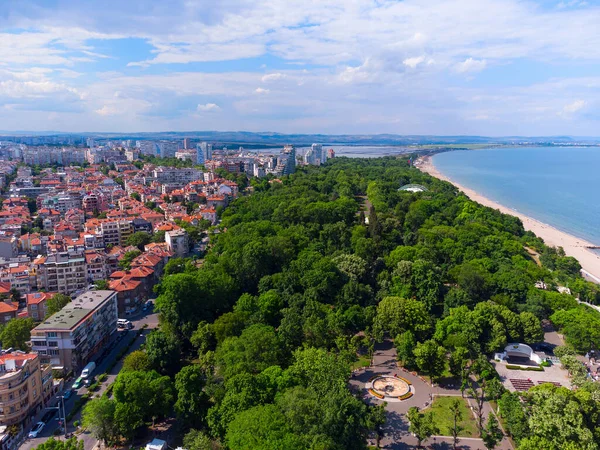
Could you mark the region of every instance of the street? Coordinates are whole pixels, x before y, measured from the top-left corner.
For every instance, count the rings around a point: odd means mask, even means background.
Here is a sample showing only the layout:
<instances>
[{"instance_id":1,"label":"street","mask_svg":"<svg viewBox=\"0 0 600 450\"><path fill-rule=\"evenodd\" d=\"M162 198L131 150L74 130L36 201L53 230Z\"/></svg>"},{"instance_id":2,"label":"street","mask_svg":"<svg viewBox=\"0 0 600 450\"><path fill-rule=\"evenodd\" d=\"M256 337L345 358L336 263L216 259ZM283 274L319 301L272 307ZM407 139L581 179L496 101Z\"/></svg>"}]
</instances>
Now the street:
<instances>
[{"instance_id":1,"label":"street","mask_svg":"<svg viewBox=\"0 0 600 450\"><path fill-rule=\"evenodd\" d=\"M127 353L128 354L140 348L145 339L146 334L158 326L158 316L150 310L146 313L143 312L135 318L129 318L135 327L130 330L117 330L106 348L112 347L102 360L98 361L101 352L93 359L97 364L94 374L95 378L104 373L108 375L107 379L100 384L100 388L94 392L94 397L99 397L105 392L109 385L113 383L122 366L122 359L108 372L108 368L122 349L126 348L132 341L133 343ZM59 426L58 420L59 414L56 414L46 425L37 438L24 440L19 450L31 450L44 442L53 435ZM79 398L89 390L85 386L73 391L72 396L64 402L67 416ZM85 450L92 450L98 441L90 433L86 432L78 435L78 439L83 439ZM81 410L69 421L67 431L72 434L75 430L72 422L81 421ZM34 424L46 413L47 409L41 411L33 422L25 431L26 435ZM78 374L65 385L65 390L70 388ZM141 337L137 338L138 333L144 325L148 326ZM59 401L54 397L53 404L48 406L55 407ZM56 395L62 395L61 391ZM64 438L64 434L59 437ZM60 415L62 419L62 410Z\"/></svg>"}]
</instances>

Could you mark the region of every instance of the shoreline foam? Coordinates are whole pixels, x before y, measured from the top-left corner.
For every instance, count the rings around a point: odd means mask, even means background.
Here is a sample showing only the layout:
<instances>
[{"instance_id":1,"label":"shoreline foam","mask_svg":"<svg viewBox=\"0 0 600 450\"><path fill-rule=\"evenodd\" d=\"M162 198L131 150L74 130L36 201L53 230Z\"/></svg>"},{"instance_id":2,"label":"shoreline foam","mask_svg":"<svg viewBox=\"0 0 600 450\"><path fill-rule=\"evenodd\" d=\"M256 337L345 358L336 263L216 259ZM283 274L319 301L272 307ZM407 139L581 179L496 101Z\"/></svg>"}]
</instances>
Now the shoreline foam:
<instances>
[{"instance_id":1,"label":"shoreline foam","mask_svg":"<svg viewBox=\"0 0 600 450\"><path fill-rule=\"evenodd\" d=\"M439 172L433 163L431 157L427 156L419 159L415 164L417 168L437 178L450 182L466 195L472 200L481 204L498 210L503 213L518 217L523 223L525 230L531 231L544 240L545 244L554 247L563 247L566 255L571 256L577 259L581 265L583 274L592 281L600 284L600 255L597 255L585 247L593 247L593 244L585 240L571 235L530 217L524 214L493 201L471 189L465 187Z\"/></svg>"}]
</instances>

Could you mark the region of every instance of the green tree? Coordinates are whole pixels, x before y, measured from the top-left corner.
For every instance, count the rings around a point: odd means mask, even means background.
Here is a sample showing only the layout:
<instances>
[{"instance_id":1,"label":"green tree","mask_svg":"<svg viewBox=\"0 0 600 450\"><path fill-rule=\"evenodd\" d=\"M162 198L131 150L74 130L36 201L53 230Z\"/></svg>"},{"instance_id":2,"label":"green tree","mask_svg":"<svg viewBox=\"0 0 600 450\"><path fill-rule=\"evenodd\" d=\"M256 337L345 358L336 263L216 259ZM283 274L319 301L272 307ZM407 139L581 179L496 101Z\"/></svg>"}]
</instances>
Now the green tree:
<instances>
[{"instance_id":1,"label":"green tree","mask_svg":"<svg viewBox=\"0 0 600 450\"><path fill-rule=\"evenodd\" d=\"M175 388L177 392L177 400L175 404L175 410L178 415L185 423L192 424L200 424L204 417L208 408L208 397L204 392L204 386L206 381L206 377L201 367L197 365L190 365L182 368L175 378Z\"/></svg>"},{"instance_id":2,"label":"green tree","mask_svg":"<svg viewBox=\"0 0 600 450\"><path fill-rule=\"evenodd\" d=\"M394 341L396 348L398 358L404 367L411 368L415 365L414 349L416 348L417 343L413 333L410 331L406 331L398 336Z\"/></svg>"},{"instance_id":3,"label":"green tree","mask_svg":"<svg viewBox=\"0 0 600 450\"><path fill-rule=\"evenodd\" d=\"M149 233L142 231L138 231L129 236L126 241L126 246L133 246L137 247L140 251L144 251L144 247L152 241L152 237Z\"/></svg>"},{"instance_id":4,"label":"green tree","mask_svg":"<svg viewBox=\"0 0 600 450\"><path fill-rule=\"evenodd\" d=\"M231 337L225 340L217 349L215 356L218 365L225 378L241 372L258 373L270 366L279 364L283 359L283 352L277 335L272 327L260 324L256 324L245 329L239 337Z\"/></svg>"},{"instance_id":5,"label":"green tree","mask_svg":"<svg viewBox=\"0 0 600 450\"><path fill-rule=\"evenodd\" d=\"M208 436L202 432L195 429L191 429L184 437L183 441L183 445L186 450L219 450L223 448L218 442L213 440Z\"/></svg>"},{"instance_id":6,"label":"green tree","mask_svg":"<svg viewBox=\"0 0 600 450\"><path fill-rule=\"evenodd\" d=\"M120 373L114 384L113 393L118 405L130 405L120 407L121 417L127 423L131 423L132 419L126 417L129 412L132 418L139 419L132 422L138 423L143 419L151 419L168 415L174 403L174 390L173 385L168 376L162 376L157 372L153 370L147 372L135 371Z\"/></svg>"},{"instance_id":7,"label":"green tree","mask_svg":"<svg viewBox=\"0 0 600 450\"><path fill-rule=\"evenodd\" d=\"M85 406L82 413L82 423L83 427L90 431L95 438L103 442L106 447L115 442L119 434L115 421L116 402L106 397L102 397L89 401Z\"/></svg>"},{"instance_id":8,"label":"green tree","mask_svg":"<svg viewBox=\"0 0 600 450\"><path fill-rule=\"evenodd\" d=\"M29 318L16 318L11 320L0 328L0 341L3 348L11 348L24 351L28 351L29 349L27 342L29 342L31 337L31 331L35 325L33 319Z\"/></svg>"},{"instance_id":9,"label":"green tree","mask_svg":"<svg viewBox=\"0 0 600 450\"><path fill-rule=\"evenodd\" d=\"M50 438L41 444L36 447L35 446L35 450L84 450L84 444L82 440L79 440L75 437L70 438L65 441L55 439L54 437L50 437Z\"/></svg>"},{"instance_id":10,"label":"green tree","mask_svg":"<svg viewBox=\"0 0 600 450\"><path fill-rule=\"evenodd\" d=\"M263 405L252 408L237 415L229 426L225 439L228 448L232 450L274 450L278 449L283 450L298 450L306 448L300 437L294 434L282 412L274 405Z\"/></svg>"},{"instance_id":11,"label":"green tree","mask_svg":"<svg viewBox=\"0 0 600 450\"><path fill-rule=\"evenodd\" d=\"M415 362L420 371L424 373L430 377L432 384L444 372L446 361L446 350L433 340L429 340L422 343L418 343L414 351Z\"/></svg>"},{"instance_id":12,"label":"green tree","mask_svg":"<svg viewBox=\"0 0 600 450\"><path fill-rule=\"evenodd\" d=\"M115 425L122 436L130 440L135 436L137 432L144 424L144 419L145 415L141 406L135 403L131 403L117 402L116 405L114 417Z\"/></svg>"},{"instance_id":13,"label":"green tree","mask_svg":"<svg viewBox=\"0 0 600 450\"><path fill-rule=\"evenodd\" d=\"M67 304L71 302L71 299L68 295L60 294L56 294L49 299L48 299L46 303L47 309L46 318L54 314L64 308Z\"/></svg>"},{"instance_id":14,"label":"green tree","mask_svg":"<svg viewBox=\"0 0 600 450\"><path fill-rule=\"evenodd\" d=\"M459 424L463 421L461 405L461 400L457 398L453 398L451 402L449 407L452 418L452 422L451 433L453 440L453 449L456 450L459 440L459 436L464 428Z\"/></svg>"},{"instance_id":15,"label":"green tree","mask_svg":"<svg viewBox=\"0 0 600 450\"><path fill-rule=\"evenodd\" d=\"M520 312L520 319L522 324L523 332L523 341L526 343L533 344L544 341L544 332L539 319L531 312Z\"/></svg>"},{"instance_id":16,"label":"green tree","mask_svg":"<svg viewBox=\"0 0 600 450\"><path fill-rule=\"evenodd\" d=\"M384 333L388 333L392 336L396 336L405 331L411 331L417 336L423 336L430 328L430 315L423 303L413 299L406 299L399 297L386 297L381 301L377 307L377 314L374 320L374 328L381 339Z\"/></svg>"},{"instance_id":17,"label":"green tree","mask_svg":"<svg viewBox=\"0 0 600 450\"><path fill-rule=\"evenodd\" d=\"M135 192L133 192L132 194L131 192L130 198L135 199L133 200L141 201L141 197L139 193Z\"/></svg>"},{"instance_id":18,"label":"green tree","mask_svg":"<svg viewBox=\"0 0 600 450\"><path fill-rule=\"evenodd\" d=\"M154 330L146 337L146 354L151 366L163 374L168 375L174 375L178 370L180 363L180 355L181 353L180 344L177 338L171 334L166 333L161 330Z\"/></svg>"},{"instance_id":19,"label":"green tree","mask_svg":"<svg viewBox=\"0 0 600 450\"><path fill-rule=\"evenodd\" d=\"M435 425L431 411L428 413L422 413L415 407L409 408L407 416L410 424L409 427L409 432L413 433L417 439L417 447L421 449L422 441L426 440L439 431Z\"/></svg>"},{"instance_id":20,"label":"green tree","mask_svg":"<svg viewBox=\"0 0 600 450\"><path fill-rule=\"evenodd\" d=\"M130 270L131 268L131 262L142 253L140 250L132 250L127 252L126 252L121 259L118 264L119 267L124 270Z\"/></svg>"},{"instance_id":21,"label":"green tree","mask_svg":"<svg viewBox=\"0 0 600 450\"><path fill-rule=\"evenodd\" d=\"M108 290L110 289L109 282L108 280L96 280L94 284L96 290Z\"/></svg>"},{"instance_id":22,"label":"green tree","mask_svg":"<svg viewBox=\"0 0 600 450\"><path fill-rule=\"evenodd\" d=\"M149 371L152 365L148 356L145 352L140 350L136 350L127 355L124 360L121 372L134 371Z\"/></svg>"},{"instance_id":23,"label":"green tree","mask_svg":"<svg viewBox=\"0 0 600 450\"><path fill-rule=\"evenodd\" d=\"M488 417L486 425L482 433L482 438L487 449L492 450L502 441L503 434L499 426L498 420L492 412Z\"/></svg>"}]
</instances>

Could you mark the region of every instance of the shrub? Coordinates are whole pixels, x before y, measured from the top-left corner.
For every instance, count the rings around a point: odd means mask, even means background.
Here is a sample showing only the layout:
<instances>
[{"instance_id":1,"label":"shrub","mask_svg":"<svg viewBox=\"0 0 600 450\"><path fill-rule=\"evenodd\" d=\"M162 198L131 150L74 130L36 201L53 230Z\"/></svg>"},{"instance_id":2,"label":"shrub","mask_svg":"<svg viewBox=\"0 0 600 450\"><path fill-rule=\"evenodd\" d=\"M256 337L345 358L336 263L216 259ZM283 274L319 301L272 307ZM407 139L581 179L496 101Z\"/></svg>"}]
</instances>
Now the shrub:
<instances>
[{"instance_id":1,"label":"shrub","mask_svg":"<svg viewBox=\"0 0 600 450\"><path fill-rule=\"evenodd\" d=\"M99 382L103 382L107 379L108 375L105 373L102 374L98 376L98 380Z\"/></svg>"},{"instance_id":2,"label":"shrub","mask_svg":"<svg viewBox=\"0 0 600 450\"><path fill-rule=\"evenodd\" d=\"M538 367L524 367L512 365L506 365L506 368L510 370L517 370L532 371L543 372L545 368L541 367L537 366Z\"/></svg>"},{"instance_id":3,"label":"shrub","mask_svg":"<svg viewBox=\"0 0 600 450\"><path fill-rule=\"evenodd\" d=\"M543 367L550 367L551 365L551 363L549 361L545 360L540 364L542 368Z\"/></svg>"},{"instance_id":4,"label":"shrub","mask_svg":"<svg viewBox=\"0 0 600 450\"><path fill-rule=\"evenodd\" d=\"M399 400L405 400L413 396L413 393L410 391L398 397Z\"/></svg>"},{"instance_id":5,"label":"shrub","mask_svg":"<svg viewBox=\"0 0 600 450\"><path fill-rule=\"evenodd\" d=\"M77 420L73 422L73 426L77 428L80 426L80 422L81 421Z\"/></svg>"}]
</instances>

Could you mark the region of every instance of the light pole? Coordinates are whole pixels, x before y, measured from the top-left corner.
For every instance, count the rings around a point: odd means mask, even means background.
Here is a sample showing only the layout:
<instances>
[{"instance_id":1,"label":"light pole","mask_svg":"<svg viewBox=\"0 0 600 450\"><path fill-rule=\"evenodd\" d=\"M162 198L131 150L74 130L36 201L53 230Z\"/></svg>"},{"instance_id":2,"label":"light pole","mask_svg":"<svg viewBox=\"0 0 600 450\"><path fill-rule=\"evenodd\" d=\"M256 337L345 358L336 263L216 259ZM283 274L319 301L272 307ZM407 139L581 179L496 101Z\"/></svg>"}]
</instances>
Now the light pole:
<instances>
[{"instance_id":1,"label":"light pole","mask_svg":"<svg viewBox=\"0 0 600 450\"><path fill-rule=\"evenodd\" d=\"M63 425L65 440L67 439L67 423L66 412L64 402L64 395L60 395L55 398L60 399L60 400L62 404L63 420ZM59 418L60 416L60 404L58 407L59 413Z\"/></svg>"}]
</instances>

